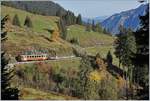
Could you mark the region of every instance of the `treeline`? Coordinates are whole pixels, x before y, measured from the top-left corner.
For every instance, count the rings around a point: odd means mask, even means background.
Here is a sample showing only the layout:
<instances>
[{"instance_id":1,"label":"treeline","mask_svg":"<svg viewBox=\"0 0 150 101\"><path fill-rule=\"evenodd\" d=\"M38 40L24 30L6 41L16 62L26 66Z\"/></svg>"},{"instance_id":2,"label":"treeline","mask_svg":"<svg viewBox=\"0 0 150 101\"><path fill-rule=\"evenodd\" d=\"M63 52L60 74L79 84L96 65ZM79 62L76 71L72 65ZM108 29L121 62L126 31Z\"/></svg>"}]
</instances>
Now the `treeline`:
<instances>
[{"instance_id":1,"label":"treeline","mask_svg":"<svg viewBox=\"0 0 150 101\"><path fill-rule=\"evenodd\" d=\"M91 24L89 19L87 23L84 23L85 27L86 27L85 30L89 32L94 31L92 32L97 32L106 34L111 35L111 33L105 29L103 28L102 27L100 23L96 23L93 19L92 24Z\"/></svg>"},{"instance_id":2,"label":"treeline","mask_svg":"<svg viewBox=\"0 0 150 101\"><path fill-rule=\"evenodd\" d=\"M2 1L1 4L6 6L13 7L19 9L20 9L36 14L51 16L56 16L56 15L58 12L59 10L59 14L64 15L68 12L64 9L64 8L57 4L51 1Z\"/></svg>"},{"instance_id":3,"label":"treeline","mask_svg":"<svg viewBox=\"0 0 150 101\"><path fill-rule=\"evenodd\" d=\"M61 17L64 21L65 25L79 24L83 24L82 23L81 15L80 14L76 17L73 12L72 12L68 10L68 11L66 10L58 4L51 1L2 1L2 3L0 4L7 6L13 7L19 9L20 9L36 14L51 16L56 16Z\"/></svg>"},{"instance_id":4,"label":"treeline","mask_svg":"<svg viewBox=\"0 0 150 101\"><path fill-rule=\"evenodd\" d=\"M149 90L148 92L149 86L149 65L149 11L149 7L146 12L146 15L142 16L140 16L141 23L141 27L135 32L131 31L133 30L123 28L121 25L120 29L120 33L116 36L118 37L116 41L115 40L116 46L115 53L116 55L119 59L119 66L122 65L124 72L125 77L124 77L128 82L129 80L129 87L132 88L132 84L141 86L142 88L143 89L138 89L136 94L129 96L127 93L127 98L136 99L137 99L138 96L140 96L140 99L149 99Z\"/></svg>"},{"instance_id":5,"label":"treeline","mask_svg":"<svg viewBox=\"0 0 150 101\"><path fill-rule=\"evenodd\" d=\"M27 28L32 28L33 26L31 18L28 16L27 15L24 22L24 26L29 27ZM16 26L22 27L21 26L20 21L18 15L16 13L13 18L12 24Z\"/></svg>"},{"instance_id":6,"label":"treeline","mask_svg":"<svg viewBox=\"0 0 150 101\"><path fill-rule=\"evenodd\" d=\"M13 88L11 84L11 80L14 76L13 73L13 69L10 69L8 65L9 60L6 56L6 54L3 48L5 47L3 47L2 48L1 55L1 99L4 100L18 100L19 98L19 92L18 88L14 87ZM2 29L1 34L1 42L2 46L3 46L4 42L7 40L7 32L2 30L5 28L5 23L8 21L9 17L7 14L5 17L1 19L1 31Z\"/></svg>"}]
</instances>

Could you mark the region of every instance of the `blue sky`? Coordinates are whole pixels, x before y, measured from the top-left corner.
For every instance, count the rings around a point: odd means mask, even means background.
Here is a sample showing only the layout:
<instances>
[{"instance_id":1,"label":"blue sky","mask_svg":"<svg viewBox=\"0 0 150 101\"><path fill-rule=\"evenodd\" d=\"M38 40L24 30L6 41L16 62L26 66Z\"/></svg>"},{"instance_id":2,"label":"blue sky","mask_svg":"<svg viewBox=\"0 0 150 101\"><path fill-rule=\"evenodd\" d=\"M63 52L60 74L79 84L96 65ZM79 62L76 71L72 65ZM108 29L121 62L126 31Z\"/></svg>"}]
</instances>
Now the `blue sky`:
<instances>
[{"instance_id":1,"label":"blue sky","mask_svg":"<svg viewBox=\"0 0 150 101\"><path fill-rule=\"evenodd\" d=\"M59 4L66 9L69 10L73 11L75 14L76 15L80 13L83 17L87 17L91 18L99 16L109 16L115 13L119 13L119 12L132 9L136 8L141 4L137 1L139 0L52 0L55 2Z\"/></svg>"}]
</instances>

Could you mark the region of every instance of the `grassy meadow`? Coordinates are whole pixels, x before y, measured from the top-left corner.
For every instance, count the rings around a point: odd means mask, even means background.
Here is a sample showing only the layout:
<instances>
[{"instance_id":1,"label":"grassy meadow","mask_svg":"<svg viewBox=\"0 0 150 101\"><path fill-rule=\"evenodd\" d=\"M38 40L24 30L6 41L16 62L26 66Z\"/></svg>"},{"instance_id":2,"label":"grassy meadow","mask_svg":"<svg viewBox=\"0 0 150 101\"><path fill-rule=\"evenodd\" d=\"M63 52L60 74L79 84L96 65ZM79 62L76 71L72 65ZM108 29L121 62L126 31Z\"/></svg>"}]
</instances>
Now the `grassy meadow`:
<instances>
[{"instance_id":1,"label":"grassy meadow","mask_svg":"<svg viewBox=\"0 0 150 101\"><path fill-rule=\"evenodd\" d=\"M41 33L46 33L48 32L44 29L53 29L57 28L57 26L55 22L56 21L60 20L59 19L58 17L54 16L45 16L34 14L21 10L10 7L5 6L1 6L1 11L2 17L8 14L10 17L11 22L15 14L17 14L19 18L21 26L23 27L24 26L24 22L27 15L28 16L31 18L33 26L33 31Z\"/></svg>"},{"instance_id":2,"label":"grassy meadow","mask_svg":"<svg viewBox=\"0 0 150 101\"><path fill-rule=\"evenodd\" d=\"M111 36L101 33L95 32L91 32L93 31L89 32L85 31L85 27L80 25L72 25L68 27L68 32L67 39L69 40L73 38L79 39L79 45L83 47L96 46L94 45L103 44L110 45L110 44L112 45L115 38Z\"/></svg>"}]
</instances>

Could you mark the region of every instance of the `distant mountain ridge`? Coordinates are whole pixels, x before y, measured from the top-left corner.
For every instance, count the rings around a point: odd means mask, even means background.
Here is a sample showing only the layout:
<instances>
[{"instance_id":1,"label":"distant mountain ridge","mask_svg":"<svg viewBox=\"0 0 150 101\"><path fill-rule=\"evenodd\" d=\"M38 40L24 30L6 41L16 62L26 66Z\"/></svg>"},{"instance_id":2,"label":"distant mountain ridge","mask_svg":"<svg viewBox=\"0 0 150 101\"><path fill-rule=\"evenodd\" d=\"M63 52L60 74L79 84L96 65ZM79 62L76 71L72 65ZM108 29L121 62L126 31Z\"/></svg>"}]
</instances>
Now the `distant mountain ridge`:
<instances>
[{"instance_id":1,"label":"distant mountain ridge","mask_svg":"<svg viewBox=\"0 0 150 101\"><path fill-rule=\"evenodd\" d=\"M109 17L107 16L97 16L99 17L92 18L82 17L82 21L85 23L91 23L92 24L93 19L95 23L99 23L103 21L107 18Z\"/></svg>"},{"instance_id":2,"label":"distant mountain ridge","mask_svg":"<svg viewBox=\"0 0 150 101\"><path fill-rule=\"evenodd\" d=\"M121 25L125 27L126 28L130 28L135 31L136 30L140 27L140 21L139 16L145 15L145 12L148 6L148 4L142 4L142 5L135 9L130 10L121 12L122 13L118 13L111 16L102 22L101 24L105 29L113 34L118 34L119 32L119 26Z\"/></svg>"},{"instance_id":3,"label":"distant mountain ridge","mask_svg":"<svg viewBox=\"0 0 150 101\"><path fill-rule=\"evenodd\" d=\"M43 1L45 2L41 1L2 1L1 4L7 6L19 9L28 11L29 12L38 14L43 15L52 16L56 16L56 15L59 10L59 13L63 13L61 14L64 15L67 13L67 10L66 10L58 4L51 1Z\"/></svg>"}]
</instances>

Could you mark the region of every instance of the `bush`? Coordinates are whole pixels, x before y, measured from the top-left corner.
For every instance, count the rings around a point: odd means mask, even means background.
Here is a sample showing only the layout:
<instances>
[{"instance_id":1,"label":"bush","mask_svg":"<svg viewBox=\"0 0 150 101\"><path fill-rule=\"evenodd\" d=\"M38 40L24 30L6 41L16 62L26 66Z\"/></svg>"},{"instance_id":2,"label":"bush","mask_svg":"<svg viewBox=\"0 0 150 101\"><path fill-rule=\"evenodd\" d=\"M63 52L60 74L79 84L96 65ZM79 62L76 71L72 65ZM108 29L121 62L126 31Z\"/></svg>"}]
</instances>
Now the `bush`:
<instances>
[{"instance_id":1,"label":"bush","mask_svg":"<svg viewBox=\"0 0 150 101\"><path fill-rule=\"evenodd\" d=\"M17 26L21 26L20 23L19 19L17 14L14 15L16 16L14 16L12 24Z\"/></svg>"},{"instance_id":2,"label":"bush","mask_svg":"<svg viewBox=\"0 0 150 101\"><path fill-rule=\"evenodd\" d=\"M33 27L32 22L29 16L26 16L25 23L24 21L24 26L29 27L27 28L32 28Z\"/></svg>"},{"instance_id":3,"label":"bush","mask_svg":"<svg viewBox=\"0 0 150 101\"><path fill-rule=\"evenodd\" d=\"M79 45L79 39L75 38L72 38L70 41L70 43Z\"/></svg>"}]
</instances>

